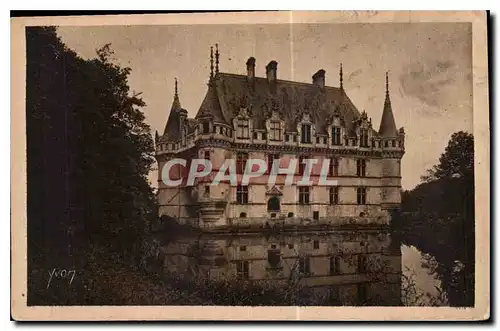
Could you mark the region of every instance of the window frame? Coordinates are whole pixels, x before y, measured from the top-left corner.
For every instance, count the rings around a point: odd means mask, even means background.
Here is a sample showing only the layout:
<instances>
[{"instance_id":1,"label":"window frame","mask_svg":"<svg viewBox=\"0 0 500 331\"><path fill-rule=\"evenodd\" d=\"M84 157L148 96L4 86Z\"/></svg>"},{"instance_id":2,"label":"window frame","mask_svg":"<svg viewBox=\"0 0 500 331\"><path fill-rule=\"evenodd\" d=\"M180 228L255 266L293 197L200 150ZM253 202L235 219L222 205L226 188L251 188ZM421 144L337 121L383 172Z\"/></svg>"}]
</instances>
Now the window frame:
<instances>
[{"instance_id":1,"label":"window frame","mask_svg":"<svg viewBox=\"0 0 500 331\"><path fill-rule=\"evenodd\" d=\"M240 205L244 205L248 204L249 192L248 193L249 190L247 185L237 185L236 188L236 204Z\"/></svg>"},{"instance_id":2,"label":"window frame","mask_svg":"<svg viewBox=\"0 0 500 331\"><path fill-rule=\"evenodd\" d=\"M301 126L301 143L305 143L310 144L312 143L312 125L307 123L303 123Z\"/></svg>"},{"instance_id":3,"label":"window frame","mask_svg":"<svg viewBox=\"0 0 500 331\"><path fill-rule=\"evenodd\" d=\"M333 186L329 188L329 197L330 205L338 205L339 203L339 187L337 186Z\"/></svg>"},{"instance_id":4,"label":"window frame","mask_svg":"<svg viewBox=\"0 0 500 331\"><path fill-rule=\"evenodd\" d=\"M301 186L300 188L299 186L299 204L302 205L309 205L310 203L310 187L305 186Z\"/></svg>"},{"instance_id":5,"label":"window frame","mask_svg":"<svg viewBox=\"0 0 500 331\"><path fill-rule=\"evenodd\" d=\"M367 160L365 159L357 159L356 162L357 172L357 176L360 177L366 177Z\"/></svg>"},{"instance_id":6,"label":"window frame","mask_svg":"<svg viewBox=\"0 0 500 331\"><path fill-rule=\"evenodd\" d=\"M367 201L367 188L365 187L358 187L357 190L357 205L366 205Z\"/></svg>"},{"instance_id":7,"label":"window frame","mask_svg":"<svg viewBox=\"0 0 500 331\"><path fill-rule=\"evenodd\" d=\"M332 126L332 145L336 146L340 146L342 145L341 132L341 127L339 126Z\"/></svg>"},{"instance_id":8,"label":"window frame","mask_svg":"<svg viewBox=\"0 0 500 331\"><path fill-rule=\"evenodd\" d=\"M281 141L282 139L281 137L282 133L281 126L281 122L279 121L270 121L269 126L269 135L270 141Z\"/></svg>"},{"instance_id":9,"label":"window frame","mask_svg":"<svg viewBox=\"0 0 500 331\"><path fill-rule=\"evenodd\" d=\"M248 119L237 119L237 129L236 138L239 139L249 139L250 137L250 124Z\"/></svg>"}]
</instances>

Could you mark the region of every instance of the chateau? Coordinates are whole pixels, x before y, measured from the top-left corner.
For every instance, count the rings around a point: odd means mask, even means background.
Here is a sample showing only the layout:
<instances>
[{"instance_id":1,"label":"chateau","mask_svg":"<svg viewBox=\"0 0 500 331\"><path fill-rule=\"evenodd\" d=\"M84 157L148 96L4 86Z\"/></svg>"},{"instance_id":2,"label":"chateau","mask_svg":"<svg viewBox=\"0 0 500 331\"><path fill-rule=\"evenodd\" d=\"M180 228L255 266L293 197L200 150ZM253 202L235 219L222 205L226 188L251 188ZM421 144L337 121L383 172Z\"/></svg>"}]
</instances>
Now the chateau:
<instances>
[{"instance_id":1,"label":"chateau","mask_svg":"<svg viewBox=\"0 0 500 331\"><path fill-rule=\"evenodd\" d=\"M256 60L251 56L246 63L246 75L219 72L219 52L216 45L214 67L214 52L211 48L211 67L207 91L195 118L188 118L188 111L182 108L176 80L174 99L163 134L156 133L155 139L158 168L158 190L159 214L175 218L180 223L205 228L261 225L277 222L284 225L305 224L327 224L333 226L345 224L389 224L391 209L398 208L401 200L401 159L404 154L404 128L397 129L391 106L388 78L386 73L385 99L379 131L373 129L371 120L365 112L359 112L344 90L342 64L339 73L339 87L326 86L326 72L320 69L313 75L311 83L278 80L278 62L270 61L265 68L265 77L256 76ZM301 186L294 178L293 185L285 185L284 175L278 175L276 183L269 187L266 175L245 185L240 184L241 175L248 159L263 159L270 165L279 158L280 167L286 167L292 159L298 160L295 172L298 179L304 172L303 159L329 160L328 179L336 180L336 186L317 185ZM238 185L225 182L213 186L207 178L197 180L193 186L168 187L162 180L162 169L166 162L174 158L211 160L214 175L227 158L236 160ZM320 175L319 167L312 167L311 180ZM176 174L179 178L185 178L187 172L178 170Z\"/></svg>"}]
</instances>

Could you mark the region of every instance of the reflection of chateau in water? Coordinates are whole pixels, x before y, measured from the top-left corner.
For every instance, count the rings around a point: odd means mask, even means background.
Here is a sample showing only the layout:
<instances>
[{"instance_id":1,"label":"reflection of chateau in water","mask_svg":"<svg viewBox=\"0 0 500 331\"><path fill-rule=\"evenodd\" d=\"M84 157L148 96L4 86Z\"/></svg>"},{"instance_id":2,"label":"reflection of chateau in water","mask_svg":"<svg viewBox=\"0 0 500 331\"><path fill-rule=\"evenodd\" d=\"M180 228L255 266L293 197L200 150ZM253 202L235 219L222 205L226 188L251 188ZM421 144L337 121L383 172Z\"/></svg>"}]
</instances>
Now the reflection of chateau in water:
<instances>
[{"instance_id":1,"label":"reflection of chateau in water","mask_svg":"<svg viewBox=\"0 0 500 331\"><path fill-rule=\"evenodd\" d=\"M227 281L233 284L249 282L265 284L271 287L291 290L310 297L310 305L401 305L401 260L400 243L387 232L365 232L341 232L324 235L304 234L300 235L264 236L202 236L197 238L189 237L180 238L167 244L158 246L153 253L161 262L165 271L189 279L209 279L213 281Z\"/></svg>"}]
</instances>

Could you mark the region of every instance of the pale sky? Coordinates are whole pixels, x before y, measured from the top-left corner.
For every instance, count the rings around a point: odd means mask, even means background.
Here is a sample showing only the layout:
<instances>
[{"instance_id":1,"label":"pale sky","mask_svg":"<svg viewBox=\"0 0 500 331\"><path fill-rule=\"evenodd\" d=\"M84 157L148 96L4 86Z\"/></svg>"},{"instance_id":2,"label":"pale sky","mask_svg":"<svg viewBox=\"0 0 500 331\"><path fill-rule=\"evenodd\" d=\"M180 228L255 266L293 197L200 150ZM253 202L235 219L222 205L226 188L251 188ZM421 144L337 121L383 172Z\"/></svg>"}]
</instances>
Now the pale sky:
<instances>
[{"instance_id":1,"label":"pale sky","mask_svg":"<svg viewBox=\"0 0 500 331\"><path fill-rule=\"evenodd\" d=\"M380 23L376 24L345 24L189 25L71 27L57 28L64 43L84 58L95 58L95 50L110 42L115 54L115 62L132 69L129 81L132 91L140 92L147 105L143 110L147 121L153 130L163 131L173 99L174 77L179 79L179 94L182 107L187 109L190 117L194 117L205 95L209 73L209 47L218 42L220 51L220 72L246 74L246 61L251 56L256 57L256 76L265 76L265 66L272 60L278 61L278 79L292 80L310 83L312 75L319 69L326 70L326 86L339 86L338 70L342 61L344 70L344 89L359 110L366 110L374 126L378 130L384 103L385 71L389 71L391 99L397 128L404 127L406 135L406 153L402 160L402 185L404 189L411 189L420 182L420 177L426 169L437 163L452 133L461 130L472 132L472 37L470 23Z\"/></svg>"}]
</instances>

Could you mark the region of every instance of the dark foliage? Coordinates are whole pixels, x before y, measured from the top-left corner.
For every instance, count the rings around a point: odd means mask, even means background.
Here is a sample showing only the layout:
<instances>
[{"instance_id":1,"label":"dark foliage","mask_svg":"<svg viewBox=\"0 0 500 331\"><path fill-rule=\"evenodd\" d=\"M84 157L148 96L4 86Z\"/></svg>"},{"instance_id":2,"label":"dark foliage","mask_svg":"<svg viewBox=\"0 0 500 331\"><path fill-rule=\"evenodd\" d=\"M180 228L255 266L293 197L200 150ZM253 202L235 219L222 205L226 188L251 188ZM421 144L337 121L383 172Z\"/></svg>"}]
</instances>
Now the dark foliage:
<instances>
[{"instance_id":1,"label":"dark foliage","mask_svg":"<svg viewBox=\"0 0 500 331\"><path fill-rule=\"evenodd\" d=\"M425 181L410 191L403 192L402 203L403 214L397 220L406 234L406 241L436 258L438 264L436 271L441 280L447 293L450 304L456 306L472 306L474 302L475 235L474 196L474 156L473 135L460 131L452 135L445 152L441 155L439 164L427 171L427 175L421 178Z\"/></svg>"},{"instance_id":2,"label":"dark foliage","mask_svg":"<svg viewBox=\"0 0 500 331\"><path fill-rule=\"evenodd\" d=\"M153 192L146 178L154 161L153 154L154 148L149 126L144 123L144 115L139 109L146 104L136 95L130 96L127 78L130 72L130 68L121 68L111 61L112 52L108 44L97 51L97 58L90 60L83 60L61 42L54 27L33 27L26 29L27 51L27 90L26 113L27 135L28 263L28 304L45 304L59 290L54 288L45 289L51 268L75 269L79 273L83 272L95 247L104 247L107 253L118 253L122 259L138 260L140 243L156 215L156 204ZM80 277L76 277L75 282L70 288L64 288L59 296L61 305L70 295L68 291L78 291Z\"/></svg>"}]
</instances>

